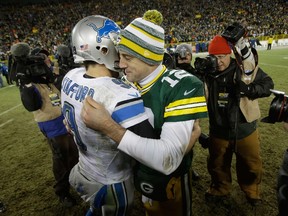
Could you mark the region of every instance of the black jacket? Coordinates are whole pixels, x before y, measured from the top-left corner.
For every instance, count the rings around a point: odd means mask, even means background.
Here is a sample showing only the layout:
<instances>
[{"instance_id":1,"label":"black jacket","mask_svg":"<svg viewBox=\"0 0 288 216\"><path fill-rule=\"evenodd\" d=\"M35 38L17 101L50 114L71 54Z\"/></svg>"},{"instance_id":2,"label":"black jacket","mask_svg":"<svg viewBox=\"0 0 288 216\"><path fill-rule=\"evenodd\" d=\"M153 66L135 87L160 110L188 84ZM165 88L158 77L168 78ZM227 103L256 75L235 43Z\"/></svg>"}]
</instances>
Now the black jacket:
<instances>
[{"instance_id":1,"label":"black jacket","mask_svg":"<svg viewBox=\"0 0 288 216\"><path fill-rule=\"evenodd\" d=\"M208 99L207 103L209 115L210 133L211 134L217 137L225 139L241 139L247 136L256 130L256 121L249 123L246 120L239 107L240 95L239 85L241 73L240 67L237 64L235 59L231 59L231 62L229 66L225 71L219 72L205 76L205 82L208 88ZM249 92L240 96L245 96L252 100L257 98L266 97L271 94L270 89L274 89L274 84L272 80L264 71L259 68L256 76L253 82L249 84Z\"/></svg>"}]
</instances>

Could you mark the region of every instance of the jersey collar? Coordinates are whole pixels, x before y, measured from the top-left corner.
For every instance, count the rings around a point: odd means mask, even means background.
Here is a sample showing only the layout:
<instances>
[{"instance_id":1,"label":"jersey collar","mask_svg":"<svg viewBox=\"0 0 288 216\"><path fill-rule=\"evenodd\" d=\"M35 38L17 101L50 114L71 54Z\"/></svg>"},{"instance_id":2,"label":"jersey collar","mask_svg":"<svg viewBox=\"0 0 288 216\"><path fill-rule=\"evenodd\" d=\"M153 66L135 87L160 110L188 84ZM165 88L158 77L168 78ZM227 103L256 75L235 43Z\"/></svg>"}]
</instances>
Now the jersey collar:
<instances>
[{"instance_id":1,"label":"jersey collar","mask_svg":"<svg viewBox=\"0 0 288 216\"><path fill-rule=\"evenodd\" d=\"M166 66L161 64L151 73L151 74L138 83L135 83L135 85L142 95L149 91L151 88L156 82L159 78L166 70Z\"/></svg>"}]
</instances>

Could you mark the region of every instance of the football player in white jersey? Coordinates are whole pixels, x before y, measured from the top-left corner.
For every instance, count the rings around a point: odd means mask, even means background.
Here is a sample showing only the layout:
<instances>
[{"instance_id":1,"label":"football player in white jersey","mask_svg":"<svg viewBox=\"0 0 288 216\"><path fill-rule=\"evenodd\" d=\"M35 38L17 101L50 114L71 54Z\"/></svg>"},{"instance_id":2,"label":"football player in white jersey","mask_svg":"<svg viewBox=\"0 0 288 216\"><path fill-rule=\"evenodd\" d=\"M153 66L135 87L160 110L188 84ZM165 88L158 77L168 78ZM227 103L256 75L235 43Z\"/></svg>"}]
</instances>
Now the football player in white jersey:
<instances>
[{"instance_id":1,"label":"football player in white jersey","mask_svg":"<svg viewBox=\"0 0 288 216\"><path fill-rule=\"evenodd\" d=\"M133 176L132 171L132 159L124 153L118 150L114 141L103 134L87 127L83 122L80 115L84 99L89 95L95 100L103 104L114 120L124 127L144 136L149 137L153 137L153 127L149 124L146 113L145 115L143 102L137 90L126 84L118 78L121 71L118 66L119 58L112 39L116 38L120 32L120 29L116 23L105 17L96 15L86 17L78 22L75 26L72 32L72 42L75 62L83 62L84 67L77 68L68 72L64 78L62 83L61 96L62 110L69 127L70 127L79 150L79 162L71 171L69 180L71 184L86 202L90 202L90 208L86 215L93 215L95 212L101 215L116 215L122 216L127 215L132 204L134 196Z\"/></svg>"}]
</instances>

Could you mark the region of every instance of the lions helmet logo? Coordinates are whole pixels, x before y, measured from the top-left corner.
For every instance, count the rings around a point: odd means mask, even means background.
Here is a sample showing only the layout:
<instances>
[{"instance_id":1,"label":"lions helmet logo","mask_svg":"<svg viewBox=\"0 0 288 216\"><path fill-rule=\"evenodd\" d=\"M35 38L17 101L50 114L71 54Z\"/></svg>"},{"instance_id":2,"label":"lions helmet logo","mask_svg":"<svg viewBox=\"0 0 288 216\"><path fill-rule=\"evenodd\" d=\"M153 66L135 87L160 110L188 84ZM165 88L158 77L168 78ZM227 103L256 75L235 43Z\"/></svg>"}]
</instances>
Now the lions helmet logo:
<instances>
[{"instance_id":1,"label":"lions helmet logo","mask_svg":"<svg viewBox=\"0 0 288 216\"><path fill-rule=\"evenodd\" d=\"M103 26L99 28L93 23L88 23L87 25L94 29L97 33L96 41L99 43L101 43L103 37L105 38L109 38L109 34L112 33L112 32L117 34L120 33L120 29L112 20L106 19L104 22Z\"/></svg>"}]
</instances>

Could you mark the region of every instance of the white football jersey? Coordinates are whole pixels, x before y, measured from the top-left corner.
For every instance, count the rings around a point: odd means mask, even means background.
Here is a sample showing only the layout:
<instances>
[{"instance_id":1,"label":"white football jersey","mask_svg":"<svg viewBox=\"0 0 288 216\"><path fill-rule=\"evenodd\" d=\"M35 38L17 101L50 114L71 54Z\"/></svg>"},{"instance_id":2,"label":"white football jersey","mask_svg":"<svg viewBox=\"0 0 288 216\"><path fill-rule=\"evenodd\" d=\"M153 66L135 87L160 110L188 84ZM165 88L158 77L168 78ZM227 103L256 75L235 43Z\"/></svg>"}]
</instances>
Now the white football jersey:
<instances>
[{"instance_id":1,"label":"white football jersey","mask_svg":"<svg viewBox=\"0 0 288 216\"><path fill-rule=\"evenodd\" d=\"M70 126L73 132L75 141L79 150L79 166L83 175L93 179L104 184L112 184L116 182L123 181L130 177L132 173L132 159L124 153L118 150L115 142L106 136L98 132L87 127L83 122L80 115L83 101L89 94L95 101L102 103L109 112L114 120L125 128L135 125L147 119L147 115L145 114L143 102L138 91L118 79L109 77L89 78L84 77L85 71L85 67L74 69L68 72L62 81L61 100L62 111Z\"/></svg>"}]
</instances>

